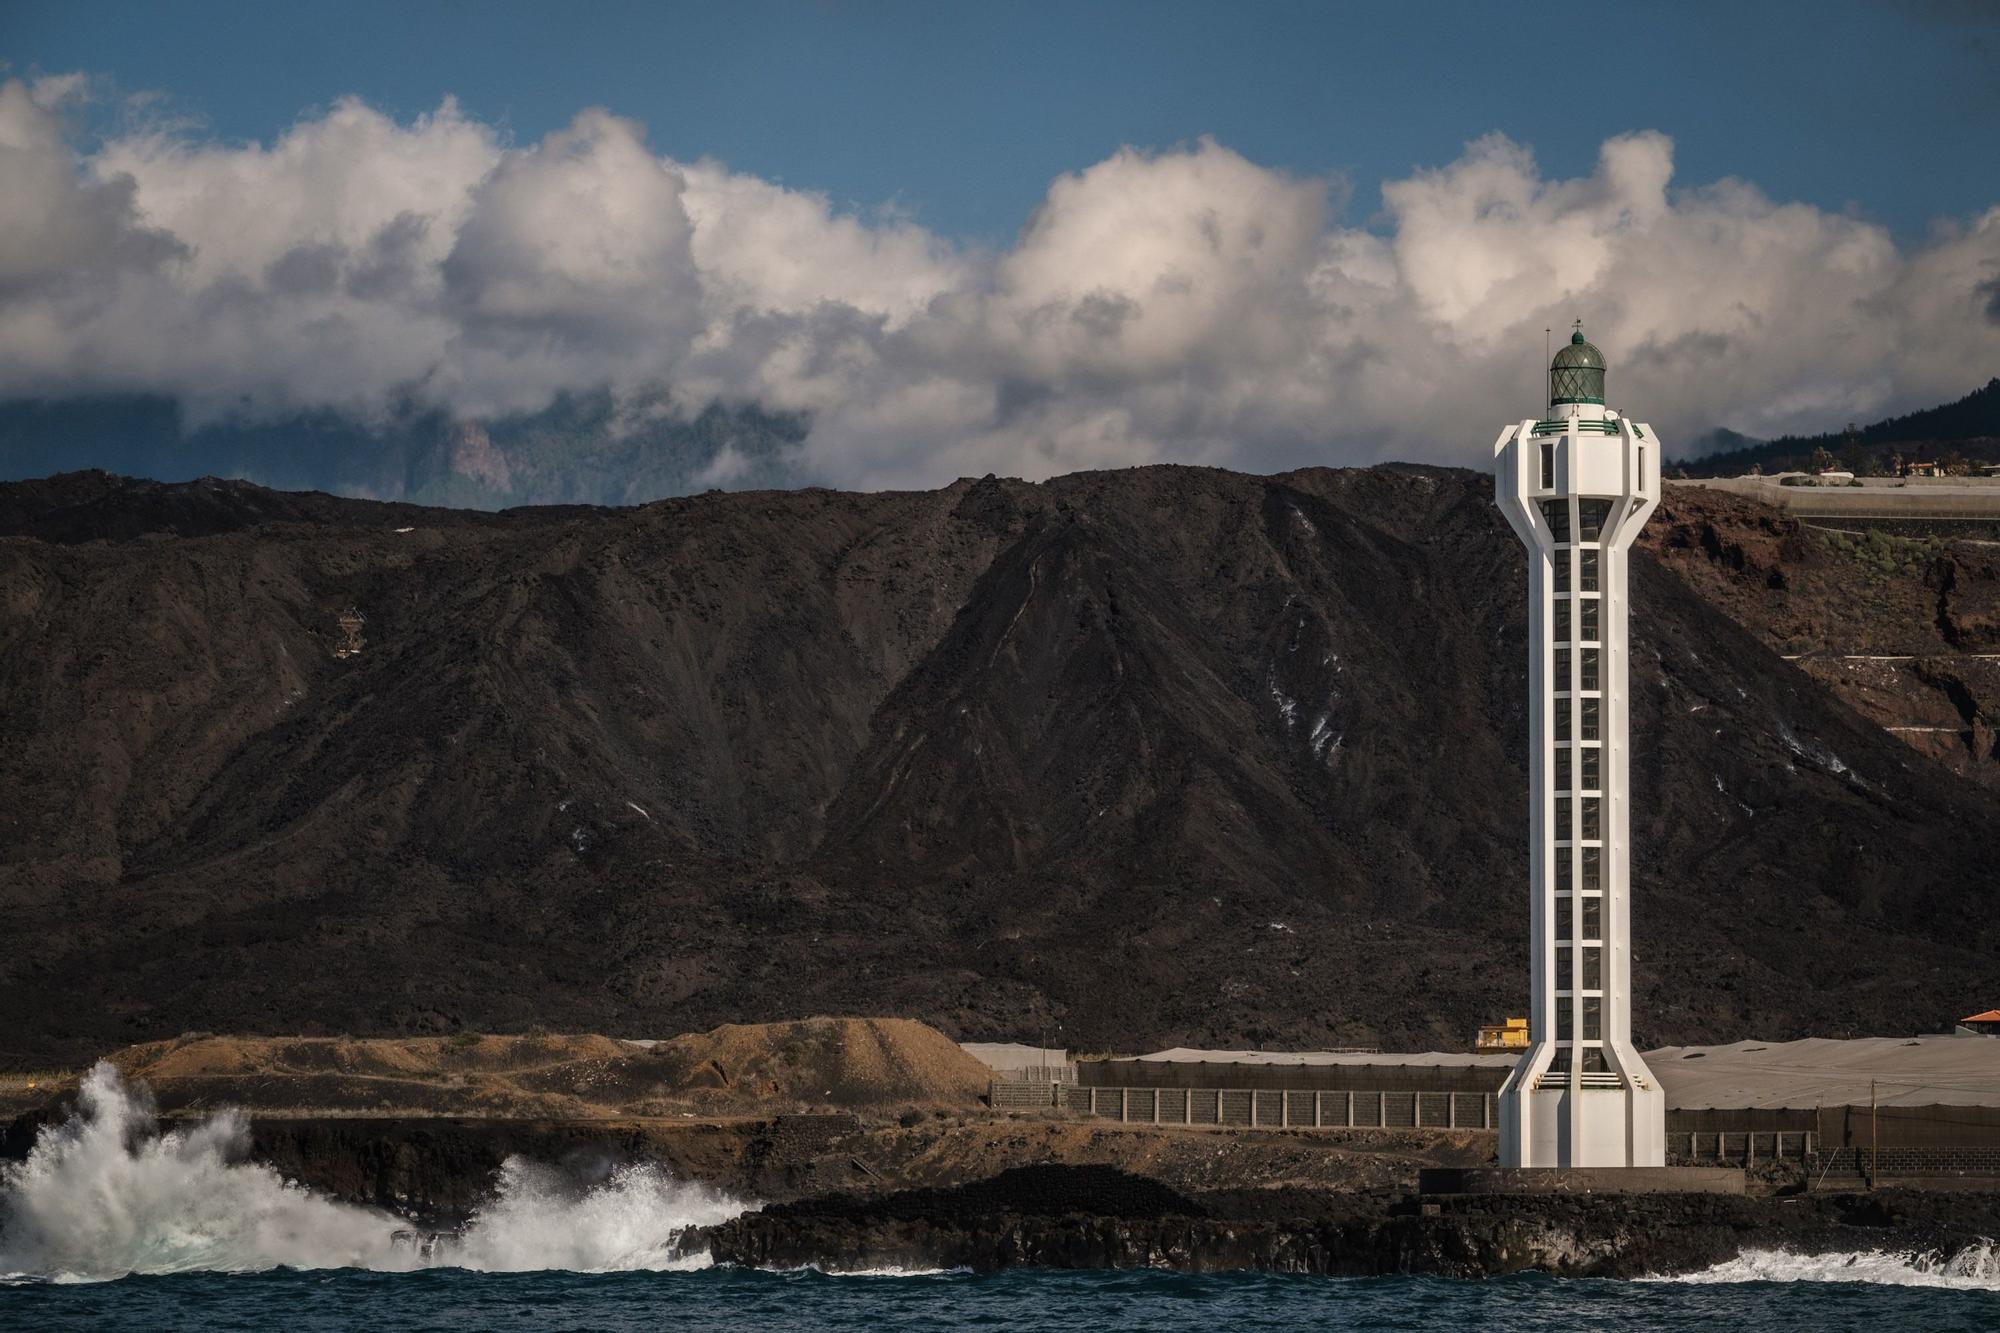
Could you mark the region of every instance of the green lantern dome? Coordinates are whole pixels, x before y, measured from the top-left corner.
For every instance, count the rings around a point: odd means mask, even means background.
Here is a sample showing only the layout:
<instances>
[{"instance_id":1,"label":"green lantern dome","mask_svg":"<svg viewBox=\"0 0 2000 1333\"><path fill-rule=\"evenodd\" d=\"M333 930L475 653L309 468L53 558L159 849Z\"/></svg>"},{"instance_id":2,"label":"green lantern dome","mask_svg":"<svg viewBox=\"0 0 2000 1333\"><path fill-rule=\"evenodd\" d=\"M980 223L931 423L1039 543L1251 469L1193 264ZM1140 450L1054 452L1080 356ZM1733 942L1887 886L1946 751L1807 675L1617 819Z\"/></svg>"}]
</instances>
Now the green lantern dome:
<instances>
[{"instance_id":1,"label":"green lantern dome","mask_svg":"<svg viewBox=\"0 0 2000 1333\"><path fill-rule=\"evenodd\" d=\"M1569 343L1560 349L1552 360L1550 371L1551 406L1580 403L1600 405L1605 404L1605 360L1600 350L1584 338L1579 323Z\"/></svg>"}]
</instances>

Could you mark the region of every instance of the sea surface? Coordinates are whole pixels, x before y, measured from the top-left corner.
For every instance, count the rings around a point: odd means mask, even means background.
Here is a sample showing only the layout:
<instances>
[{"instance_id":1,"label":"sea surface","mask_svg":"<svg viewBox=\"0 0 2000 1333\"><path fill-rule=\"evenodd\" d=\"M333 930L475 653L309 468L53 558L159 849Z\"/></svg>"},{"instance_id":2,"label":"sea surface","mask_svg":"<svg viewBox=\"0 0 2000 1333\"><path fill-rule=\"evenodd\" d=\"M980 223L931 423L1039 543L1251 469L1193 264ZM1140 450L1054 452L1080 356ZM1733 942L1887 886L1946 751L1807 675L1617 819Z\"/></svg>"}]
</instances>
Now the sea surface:
<instances>
[{"instance_id":1,"label":"sea surface","mask_svg":"<svg viewBox=\"0 0 2000 1333\"><path fill-rule=\"evenodd\" d=\"M854 1329L1199 1329L1208 1332L1270 1328L1549 1330L1554 1333L1610 1327L1646 1330L1727 1329L1737 1333L1808 1329L1945 1331L2000 1329L2000 1284L1957 1287L1864 1255L1840 1274L1799 1259L1772 1265L1787 1276L1739 1274L1657 1282L1560 1280L1531 1275L1479 1281L1400 1277L1365 1279L1095 1272L834 1276L714 1268L696 1272L494 1273L442 1270L394 1274L352 1270L138 1276L87 1284L34 1283L0 1287L0 1327L45 1330L285 1330L289 1333L361 1328L429 1330Z\"/></svg>"},{"instance_id":2,"label":"sea surface","mask_svg":"<svg viewBox=\"0 0 2000 1333\"><path fill-rule=\"evenodd\" d=\"M231 1113L162 1134L143 1096L102 1065L83 1083L75 1116L42 1131L26 1160L0 1167L0 1330L432 1330L867 1329L874 1333L950 1327L1131 1330L1280 1328L1550 1330L1723 1328L1735 1333L1801 1329L2000 1330L2000 1251L1980 1245L1941 1265L1921 1256L1868 1252L1810 1257L1755 1251L1705 1273L1655 1281L1559 1280L1532 1274L1480 1281L1409 1277L1355 1279L1150 1272L867 1273L765 1272L709 1266L704 1256L679 1254L669 1241L683 1227L723 1220L747 1205L639 1165L585 1186L519 1158L503 1167L493 1199L447 1244L424 1248L395 1216L320 1196L247 1159L246 1125Z\"/></svg>"}]
</instances>

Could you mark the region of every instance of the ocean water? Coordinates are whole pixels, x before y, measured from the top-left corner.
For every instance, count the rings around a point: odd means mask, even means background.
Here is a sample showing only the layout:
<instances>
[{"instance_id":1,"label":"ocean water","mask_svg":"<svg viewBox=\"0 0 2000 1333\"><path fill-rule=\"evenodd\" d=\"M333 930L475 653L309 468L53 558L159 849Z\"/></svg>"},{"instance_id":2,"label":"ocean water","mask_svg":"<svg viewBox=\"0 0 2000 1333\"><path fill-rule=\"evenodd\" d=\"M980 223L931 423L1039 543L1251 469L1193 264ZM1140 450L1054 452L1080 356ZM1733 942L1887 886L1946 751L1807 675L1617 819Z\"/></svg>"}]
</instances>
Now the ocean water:
<instances>
[{"instance_id":1,"label":"ocean water","mask_svg":"<svg viewBox=\"0 0 2000 1333\"><path fill-rule=\"evenodd\" d=\"M1224 1330L1313 1326L1365 1329L1730 1329L1735 1333L1783 1329L2000 1330L2000 1257L1990 1245L1938 1266L1916 1256L1868 1252L1812 1257L1757 1251L1702 1274L1652 1281L1559 1280L1531 1274L1484 1281L1405 1277L1354 1279L1146 1272L873 1273L761 1272L709 1266L665 1243L681 1227L726 1219L744 1204L640 1167L580 1191L528 1162L509 1162L494 1199L449 1249L420 1249L392 1216L317 1196L244 1159L244 1123L229 1114L161 1135L143 1099L103 1066L85 1083L76 1116L41 1135L28 1159L0 1171L0 1330L354 1329L761 1329L1107 1328Z\"/></svg>"},{"instance_id":2,"label":"ocean water","mask_svg":"<svg viewBox=\"0 0 2000 1333\"><path fill-rule=\"evenodd\" d=\"M1426 1278L1323 1279L1245 1274L1014 1272L999 1274L836 1276L713 1268L699 1272L483 1273L452 1269L396 1274L352 1270L134 1276L107 1282L0 1286L0 1327L47 1330L262 1330L282 1325L289 1333L361 1328L445 1330L840 1329L1197 1329L1209 1332L1270 1328L1549 1330L1553 1333L1602 1328L1678 1330L1727 1328L1735 1333L1806 1329L1946 1331L2000 1329L2000 1290L1907 1280L1865 1260L1847 1280L1823 1281L1807 1276L1653 1282L1565 1281L1529 1275L1476 1282Z\"/></svg>"}]
</instances>

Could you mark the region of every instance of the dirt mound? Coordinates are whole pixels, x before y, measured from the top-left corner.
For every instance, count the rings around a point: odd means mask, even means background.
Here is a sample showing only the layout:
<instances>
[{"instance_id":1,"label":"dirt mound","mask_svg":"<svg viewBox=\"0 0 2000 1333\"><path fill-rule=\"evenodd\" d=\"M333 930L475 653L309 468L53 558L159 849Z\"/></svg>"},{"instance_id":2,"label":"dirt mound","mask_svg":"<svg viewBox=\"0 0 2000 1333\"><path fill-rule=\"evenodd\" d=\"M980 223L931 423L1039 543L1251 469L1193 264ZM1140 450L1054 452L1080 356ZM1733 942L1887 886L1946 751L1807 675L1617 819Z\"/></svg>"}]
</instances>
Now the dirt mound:
<instances>
[{"instance_id":1,"label":"dirt mound","mask_svg":"<svg viewBox=\"0 0 2000 1333\"><path fill-rule=\"evenodd\" d=\"M654 1092L658 1084L643 1046L596 1035L483 1036L463 1034L445 1038L350 1038L191 1036L129 1047L109 1057L129 1081L146 1083L163 1112L193 1111L231 1105L262 1113L303 1111L343 1114L466 1114L587 1118L623 1113Z\"/></svg>"},{"instance_id":2,"label":"dirt mound","mask_svg":"<svg viewBox=\"0 0 2000 1333\"><path fill-rule=\"evenodd\" d=\"M524 1036L467 1036L385 1039L282 1037L196 1036L132 1046L110 1057L128 1078L155 1081L192 1077L341 1074L374 1077L412 1077L529 1072L579 1062L630 1059L638 1047L598 1035Z\"/></svg>"},{"instance_id":3,"label":"dirt mound","mask_svg":"<svg viewBox=\"0 0 2000 1333\"><path fill-rule=\"evenodd\" d=\"M128 1080L147 1084L163 1112L197 1111L229 1104L260 1113L292 1112L582 1118L676 1115L691 1109L728 1113L758 1113L828 1105L848 1107L975 1106L988 1088L988 1070L935 1029L904 1019L816 1018L763 1025L730 1025L657 1043L623 1041L598 1035L456 1036L444 1038L258 1037L196 1035L129 1047L110 1057Z\"/></svg>"},{"instance_id":4,"label":"dirt mound","mask_svg":"<svg viewBox=\"0 0 2000 1333\"><path fill-rule=\"evenodd\" d=\"M722 1026L662 1043L651 1053L662 1063L664 1080L674 1093L706 1101L736 1103L794 1102L848 1106L896 1104L973 1104L987 1092L990 1071L936 1029L908 1019L818 1017L792 1022Z\"/></svg>"}]
</instances>

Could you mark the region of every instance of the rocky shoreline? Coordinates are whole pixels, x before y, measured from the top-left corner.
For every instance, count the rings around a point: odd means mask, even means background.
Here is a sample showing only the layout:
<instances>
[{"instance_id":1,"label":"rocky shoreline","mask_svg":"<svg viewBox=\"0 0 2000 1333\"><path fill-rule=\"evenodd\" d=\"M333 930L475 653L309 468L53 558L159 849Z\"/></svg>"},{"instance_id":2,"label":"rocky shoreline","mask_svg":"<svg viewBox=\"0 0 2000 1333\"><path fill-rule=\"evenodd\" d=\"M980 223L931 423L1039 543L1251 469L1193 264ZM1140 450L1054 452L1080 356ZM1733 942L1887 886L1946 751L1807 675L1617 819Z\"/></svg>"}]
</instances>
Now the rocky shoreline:
<instances>
[{"instance_id":1,"label":"rocky shoreline","mask_svg":"<svg viewBox=\"0 0 2000 1333\"><path fill-rule=\"evenodd\" d=\"M390 1212L410 1223L400 1240L443 1254L491 1199L504 1162L517 1158L540 1165L560 1187L585 1195L625 1165L647 1164L727 1198L765 1201L725 1221L661 1235L678 1253L751 1268L836 1271L1018 1268L1269 1272L1342 1276L1418 1274L1471 1278L1534 1270L1565 1277L1627 1278L1701 1271L1750 1251L1911 1253L1941 1264L2000 1238L2000 1189L1809 1192L1801 1175L1770 1165L1753 1176L1751 1193L1422 1193L1413 1146L1389 1135L1262 1131L1254 1135L1031 1121L926 1119L869 1123L847 1113L725 1120L568 1122L439 1118L250 1117L235 1151L322 1197ZM18 1160L63 1111L54 1103L0 1126L0 1160Z\"/></svg>"},{"instance_id":2,"label":"rocky shoreline","mask_svg":"<svg viewBox=\"0 0 2000 1333\"><path fill-rule=\"evenodd\" d=\"M844 1195L773 1205L680 1237L681 1250L744 1266L827 1270L964 1268L982 1272L1021 1267L1217 1271L1241 1269L1340 1276L1414 1273L1470 1278L1533 1270L1561 1276L1629 1278L1700 1271L1751 1250L1912 1252L1944 1261L2000 1235L2000 1194L1901 1191L1759 1198L1717 1195L1498 1195L1422 1196L1399 1192L1245 1191L1190 1197L1108 1168L1024 1167L960 1189L905 1191L873 1199Z\"/></svg>"}]
</instances>

